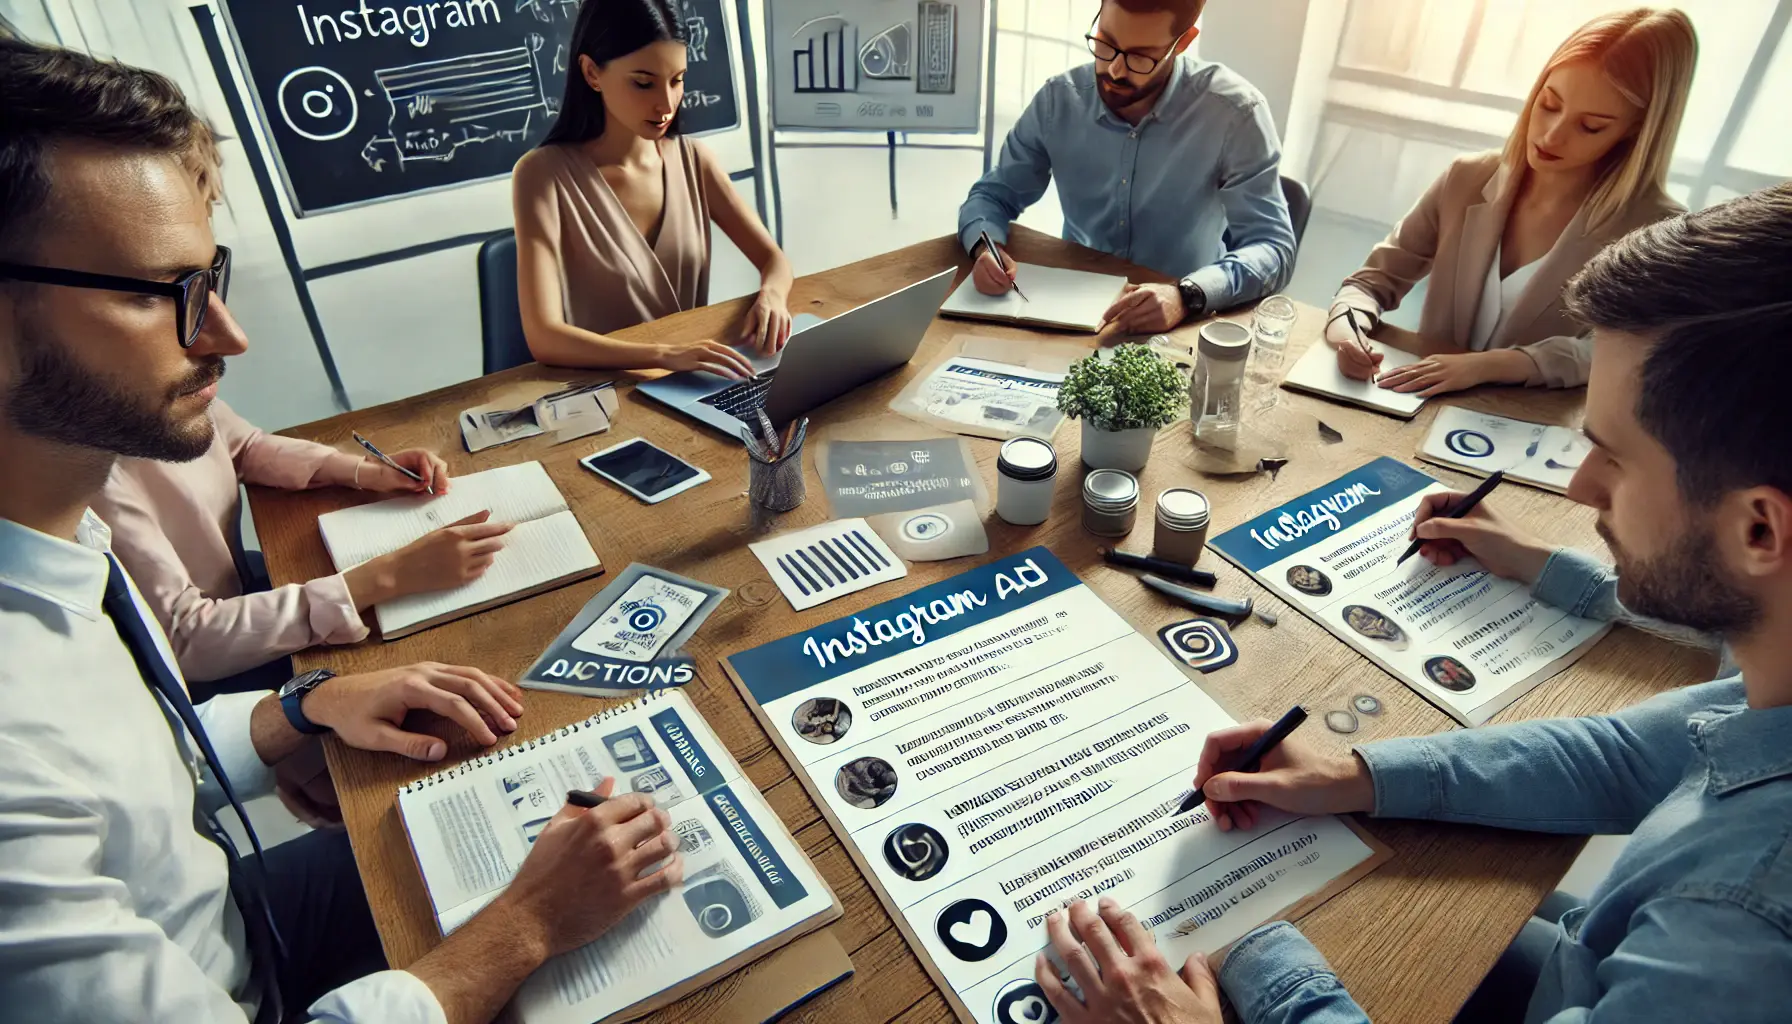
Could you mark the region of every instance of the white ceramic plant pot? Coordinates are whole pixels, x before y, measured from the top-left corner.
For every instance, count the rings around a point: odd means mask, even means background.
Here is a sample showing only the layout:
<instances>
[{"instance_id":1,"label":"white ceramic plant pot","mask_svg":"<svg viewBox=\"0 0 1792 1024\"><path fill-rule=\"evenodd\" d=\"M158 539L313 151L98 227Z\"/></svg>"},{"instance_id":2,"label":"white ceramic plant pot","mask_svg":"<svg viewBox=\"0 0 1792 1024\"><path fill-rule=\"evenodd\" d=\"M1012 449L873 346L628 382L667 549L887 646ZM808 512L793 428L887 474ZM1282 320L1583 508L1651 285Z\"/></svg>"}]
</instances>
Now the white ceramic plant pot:
<instances>
[{"instance_id":1,"label":"white ceramic plant pot","mask_svg":"<svg viewBox=\"0 0 1792 1024\"><path fill-rule=\"evenodd\" d=\"M1081 457L1084 464L1091 469L1116 469L1136 473L1146 466L1158 429L1148 427L1108 430L1095 426L1085 418L1081 423Z\"/></svg>"}]
</instances>

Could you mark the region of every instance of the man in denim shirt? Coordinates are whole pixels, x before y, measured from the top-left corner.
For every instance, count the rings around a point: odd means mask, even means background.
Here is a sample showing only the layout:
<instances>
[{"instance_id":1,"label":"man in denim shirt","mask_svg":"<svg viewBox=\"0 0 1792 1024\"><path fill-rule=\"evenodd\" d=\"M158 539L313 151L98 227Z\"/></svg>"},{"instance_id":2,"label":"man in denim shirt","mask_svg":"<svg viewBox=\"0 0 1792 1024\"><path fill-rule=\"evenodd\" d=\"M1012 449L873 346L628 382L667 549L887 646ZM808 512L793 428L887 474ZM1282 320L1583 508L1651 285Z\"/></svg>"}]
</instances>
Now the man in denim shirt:
<instances>
[{"instance_id":1,"label":"man in denim shirt","mask_svg":"<svg viewBox=\"0 0 1792 1024\"><path fill-rule=\"evenodd\" d=\"M1595 353L1584 428L1595 446L1574 478L1569 497L1598 510L1598 529L1616 559L1616 596L1628 612L1724 637L1741 671L1607 716L1537 721L1366 744L1344 758L1325 756L1297 738L1284 742L1255 775L1214 770L1269 726L1255 722L1210 735L1197 776L1220 828L1252 828L1262 804L1302 813L1362 812L1573 834L1628 833L1632 837L1606 881L1555 925L1523 1019L1530 1022L1641 1021L1783 1022L1792 1019L1792 424L1781 393L1792 376L1792 306L1783 284L1792 259L1792 182L1640 230L1609 246L1568 287L1570 306L1594 329ZM1174 975L1127 914L1076 905L1054 935L1061 954L1106 965L1077 1001L1048 969L1039 978L1068 1024L1086 1021L1218 1022L1214 978L1198 956ZM1366 1019L1317 950L1289 924L1259 927L1236 944L1217 976L1244 1021L1340 1024ZM1573 611L1594 611L1613 582L1608 568L1582 555L1545 549L1483 514L1463 525L1429 517L1439 505L1426 503L1415 531L1436 561L1474 555L1498 573L1535 577L1537 595Z\"/></svg>"},{"instance_id":2,"label":"man in denim shirt","mask_svg":"<svg viewBox=\"0 0 1792 1024\"><path fill-rule=\"evenodd\" d=\"M1280 143L1264 98L1250 83L1226 67L1184 54L1198 30L1193 26L1206 0L1104 0L1086 38L1095 61L1049 79L1011 129L996 166L973 186L959 213L959 240L974 258L973 282L984 294L1001 295L1012 286L1013 262L1002 250L1011 222L1041 197L1055 175L1064 222L1063 237L1181 279L1178 284L1129 285L1105 316L1129 334L1166 330L1186 319L1253 301L1280 288L1293 271L1295 240L1279 179ZM985 231L997 247L993 253L981 244Z\"/></svg>"}]
</instances>

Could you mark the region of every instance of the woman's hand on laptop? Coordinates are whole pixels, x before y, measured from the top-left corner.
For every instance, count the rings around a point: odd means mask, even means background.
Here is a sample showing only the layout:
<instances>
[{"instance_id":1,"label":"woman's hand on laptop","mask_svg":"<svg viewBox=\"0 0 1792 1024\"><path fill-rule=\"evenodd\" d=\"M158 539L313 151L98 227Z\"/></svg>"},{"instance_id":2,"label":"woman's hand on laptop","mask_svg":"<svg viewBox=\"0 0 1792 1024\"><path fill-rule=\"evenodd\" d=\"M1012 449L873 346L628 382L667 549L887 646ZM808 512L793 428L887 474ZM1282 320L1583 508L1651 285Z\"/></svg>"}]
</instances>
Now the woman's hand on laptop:
<instances>
[{"instance_id":1,"label":"woman's hand on laptop","mask_svg":"<svg viewBox=\"0 0 1792 1024\"><path fill-rule=\"evenodd\" d=\"M786 297L773 288L765 288L759 292L756 300L744 317L737 339L737 345L753 344L762 355L771 355L781 351L790 336L792 319L788 310Z\"/></svg>"},{"instance_id":2,"label":"woman's hand on laptop","mask_svg":"<svg viewBox=\"0 0 1792 1024\"><path fill-rule=\"evenodd\" d=\"M653 365L659 368L676 371L707 371L733 380L742 380L754 377L755 371L749 360L737 350L717 340L705 338L696 340L665 342L660 345L658 356Z\"/></svg>"}]
</instances>

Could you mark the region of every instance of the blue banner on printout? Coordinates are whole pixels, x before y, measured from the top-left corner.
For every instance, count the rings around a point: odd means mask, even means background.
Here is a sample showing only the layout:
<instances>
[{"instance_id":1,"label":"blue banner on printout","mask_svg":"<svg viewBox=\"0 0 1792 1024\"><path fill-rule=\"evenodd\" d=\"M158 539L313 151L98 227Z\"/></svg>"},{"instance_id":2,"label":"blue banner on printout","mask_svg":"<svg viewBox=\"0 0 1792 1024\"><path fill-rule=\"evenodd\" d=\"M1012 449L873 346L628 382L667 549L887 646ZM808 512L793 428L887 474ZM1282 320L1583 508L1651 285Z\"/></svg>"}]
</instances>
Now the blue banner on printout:
<instances>
[{"instance_id":1,"label":"blue banner on printout","mask_svg":"<svg viewBox=\"0 0 1792 1024\"><path fill-rule=\"evenodd\" d=\"M1313 490L1211 540L1210 545L1252 573L1316 544L1330 539L1340 531L1408 499L1438 481L1392 458L1381 457L1319 488Z\"/></svg>"},{"instance_id":2,"label":"blue banner on printout","mask_svg":"<svg viewBox=\"0 0 1792 1024\"><path fill-rule=\"evenodd\" d=\"M666 709L651 716L650 720L657 730L699 795L704 794L720 786L725 780L725 773L710 760L698 741L674 709Z\"/></svg>"},{"instance_id":3,"label":"blue banner on printout","mask_svg":"<svg viewBox=\"0 0 1792 1024\"><path fill-rule=\"evenodd\" d=\"M1080 584L1081 580L1042 545L939 582L845 618L730 656L729 661L761 706L817 684L995 618Z\"/></svg>"},{"instance_id":4,"label":"blue banner on printout","mask_svg":"<svg viewBox=\"0 0 1792 1024\"><path fill-rule=\"evenodd\" d=\"M723 786L708 794L706 798L723 832L727 833L736 848L777 906L785 909L808 895L803 885L789 870L774 846L759 829L745 807L740 804L729 787Z\"/></svg>"}]
</instances>

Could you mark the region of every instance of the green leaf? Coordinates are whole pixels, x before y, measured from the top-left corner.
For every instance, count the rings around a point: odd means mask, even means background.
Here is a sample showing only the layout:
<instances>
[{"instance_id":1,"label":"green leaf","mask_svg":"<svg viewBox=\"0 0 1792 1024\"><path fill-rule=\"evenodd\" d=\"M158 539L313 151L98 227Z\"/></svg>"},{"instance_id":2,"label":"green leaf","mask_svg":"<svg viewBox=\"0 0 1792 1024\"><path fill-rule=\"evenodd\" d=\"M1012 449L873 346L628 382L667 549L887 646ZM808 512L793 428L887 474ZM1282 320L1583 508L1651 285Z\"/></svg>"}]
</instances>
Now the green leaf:
<instances>
[{"instance_id":1,"label":"green leaf","mask_svg":"<svg viewBox=\"0 0 1792 1024\"><path fill-rule=\"evenodd\" d=\"M1148 346L1128 343L1115 350L1110 358L1104 359L1097 352L1072 364L1058 395L1058 409L1071 418L1086 419L1100 429L1117 430L1145 427L1160 428L1174 420L1186 401L1188 382L1181 372Z\"/></svg>"}]
</instances>

